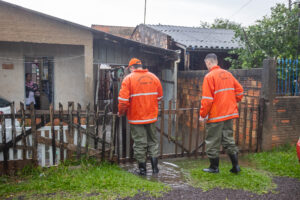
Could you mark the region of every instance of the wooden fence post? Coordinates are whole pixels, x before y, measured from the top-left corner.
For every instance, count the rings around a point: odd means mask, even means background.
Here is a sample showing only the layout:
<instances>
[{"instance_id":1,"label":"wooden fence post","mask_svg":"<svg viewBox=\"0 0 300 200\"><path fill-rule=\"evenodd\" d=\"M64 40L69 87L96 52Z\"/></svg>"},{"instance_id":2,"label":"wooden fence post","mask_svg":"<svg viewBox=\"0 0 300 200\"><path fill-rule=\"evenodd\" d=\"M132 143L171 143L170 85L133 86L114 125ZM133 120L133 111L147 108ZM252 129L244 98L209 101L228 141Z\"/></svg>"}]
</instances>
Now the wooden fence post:
<instances>
[{"instance_id":1,"label":"wooden fence post","mask_svg":"<svg viewBox=\"0 0 300 200\"><path fill-rule=\"evenodd\" d=\"M250 114L250 121L249 136L249 143L248 152L251 152L252 150L252 133L254 120L253 120L254 104L254 99L251 99L251 103Z\"/></svg>"},{"instance_id":2,"label":"wooden fence post","mask_svg":"<svg viewBox=\"0 0 300 200\"><path fill-rule=\"evenodd\" d=\"M68 131L67 140L69 144L74 144L74 123L73 125L74 121L73 115L74 107L74 102L68 102ZM67 155L68 159L71 159L72 155L72 151L71 150L67 150Z\"/></svg>"},{"instance_id":3,"label":"wooden fence post","mask_svg":"<svg viewBox=\"0 0 300 200\"><path fill-rule=\"evenodd\" d=\"M200 114L201 102L199 102L199 105L197 111L197 120L196 118L197 122L197 126L196 135L197 133L196 138L196 142L195 155L196 159L198 156L198 152L199 144L200 136L199 138L200 134L200 121L199 123Z\"/></svg>"},{"instance_id":4,"label":"wooden fence post","mask_svg":"<svg viewBox=\"0 0 300 200\"><path fill-rule=\"evenodd\" d=\"M35 165L37 164L38 157L37 153L39 152L37 150L38 146L38 142L37 144L38 137L36 127L36 119L34 105L32 102L30 105L31 127L32 139L32 141L33 152L32 153L32 158Z\"/></svg>"},{"instance_id":5,"label":"wooden fence post","mask_svg":"<svg viewBox=\"0 0 300 200\"><path fill-rule=\"evenodd\" d=\"M191 105L190 116L190 124L189 139L189 149L188 156L190 156L191 152L192 143L193 129L193 120L194 116L193 118L194 110L194 103L193 101Z\"/></svg>"},{"instance_id":6,"label":"wooden fence post","mask_svg":"<svg viewBox=\"0 0 300 200\"><path fill-rule=\"evenodd\" d=\"M52 157L53 165L57 164L56 163L56 136L54 128L54 111L53 104L51 104L49 108L50 110L50 122L51 126L52 140Z\"/></svg>"},{"instance_id":7,"label":"wooden fence post","mask_svg":"<svg viewBox=\"0 0 300 200\"><path fill-rule=\"evenodd\" d=\"M86 156L88 159L89 154L88 156L89 141L89 128L90 130L89 121L90 107L90 103L89 103L86 108L86 132L85 130L86 135L86 139L85 150Z\"/></svg>"},{"instance_id":8,"label":"wooden fence post","mask_svg":"<svg viewBox=\"0 0 300 200\"><path fill-rule=\"evenodd\" d=\"M77 104L77 124L78 122L77 127L77 159L80 159L81 157L81 138L82 140L81 135L81 105L79 104Z\"/></svg>"},{"instance_id":9,"label":"wooden fence post","mask_svg":"<svg viewBox=\"0 0 300 200\"><path fill-rule=\"evenodd\" d=\"M27 146L26 137L25 133L26 135L25 120L25 110L24 105L21 101L20 103L21 114L21 118L22 134L22 139L23 147L22 154L23 160L26 160L27 158Z\"/></svg>"},{"instance_id":10,"label":"wooden fence post","mask_svg":"<svg viewBox=\"0 0 300 200\"><path fill-rule=\"evenodd\" d=\"M63 106L60 102L59 104L59 119L60 135L60 161L63 162L64 160L64 139L63 124Z\"/></svg>"},{"instance_id":11,"label":"wooden fence post","mask_svg":"<svg viewBox=\"0 0 300 200\"><path fill-rule=\"evenodd\" d=\"M243 139L242 144L242 151L244 154L246 144L246 140L247 128L247 121L248 123L247 116L248 106L248 102L247 98L245 98L244 107L244 111L243 116L244 114L243 118L244 116L243 136L242 141Z\"/></svg>"},{"instance_id":12,"label":"wooden fence post","mask_svg":"<svg viewBox=\"0 0 300 200\"><path fill-rule=\"evenodd\" d=\"M168 119L168 139L169 143L170 143L172 131L172 100L169 100L169 104Z\"/></svg>"},{"instance_id":13,"label":"wooden fence post","mask_svg":"<svg viewBox=\"0 0 300 200\"><path fill-rule=\"evenodd\" d=\"M164 112L165 114L164 109L164 100L161 100L161 117L160 132L160 156L162 159L163 153L163 140L164 124Z\"/></svg>"},{"instance_id":14,"label":"wooden fence post","mask_svg":"<svg viewBox=\"0 0 300 200\"><path fill-rule=\"evenodd\" d=\"M3 114L1 117L2 134L2 142L4 145L5 146L3 151L4 163L4 173L7 174L8 172L8 149L6 145L7 145L6 142L6 127L5 118Z\"/></svg>"},{"instance_id":15,"label":"wooden fence post","mask_svg":"<svg viewBox=\"0 0 300 200\"><path fill-rule=\"evenodd\" d=\"M15 119L15 105L13 101L10 106L11 113L11 117L12 133L13 148L14 152L16 148L16 134Z\"/></svg>"},{"instance_id":16,"label":"wooden fence post","mask_svg":"<svg viewBox=\"0 0 300 200\"><path fill-rule=\"evenodd\" d=\"M175 147L175 155L177 158L178 148L178 137L179 121L180 114L179 109L179 102L180 101L176 100L176 110L175 114L176 113L175 115L176 119L175 124L176 122L175 127L175 142L176 140Z\"/></svg>"}]
</instances>

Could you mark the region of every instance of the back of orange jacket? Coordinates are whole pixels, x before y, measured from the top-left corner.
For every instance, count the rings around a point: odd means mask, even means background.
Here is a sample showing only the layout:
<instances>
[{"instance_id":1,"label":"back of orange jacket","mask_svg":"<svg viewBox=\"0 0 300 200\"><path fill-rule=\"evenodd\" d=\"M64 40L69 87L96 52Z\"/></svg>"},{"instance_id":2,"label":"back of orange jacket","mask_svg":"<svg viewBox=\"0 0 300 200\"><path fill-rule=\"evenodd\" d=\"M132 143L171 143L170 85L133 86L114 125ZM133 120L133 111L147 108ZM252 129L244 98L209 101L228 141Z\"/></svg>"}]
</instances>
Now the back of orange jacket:
<instances>
[{"instance_id":1,"label":"back of orange jacket","mask_svg":"<svg viewBox=\"0 0 300 200\"><path fill-rule=\"evenodd\" d=\"M158 111L158 102L162 99L163 95L163 90L160 82L158 78L152 73L145 69L136 69L123 80L119 94L119 104L118 106L120 115L127 114L128 122L131 124L146 124L153 123L157 121Z\"/></svg>"},{"instance_id":2,"label":"back of orange jacket","mask_svg":"<svg viewBox=\"0 0 300 200\"><path fill-rule=\"evenodd\" d=\"M231 73L227 71L222 69L218 66L215 66L210 69L210 71L205 77L203 83L202 96L200 114L204 119L208 114L208 118L207 122L210 123L223 121L239 117L238 111L237 102L241 101L243 94L243 89L239 82L235 79Z\"/></svg>"}]
</instances>

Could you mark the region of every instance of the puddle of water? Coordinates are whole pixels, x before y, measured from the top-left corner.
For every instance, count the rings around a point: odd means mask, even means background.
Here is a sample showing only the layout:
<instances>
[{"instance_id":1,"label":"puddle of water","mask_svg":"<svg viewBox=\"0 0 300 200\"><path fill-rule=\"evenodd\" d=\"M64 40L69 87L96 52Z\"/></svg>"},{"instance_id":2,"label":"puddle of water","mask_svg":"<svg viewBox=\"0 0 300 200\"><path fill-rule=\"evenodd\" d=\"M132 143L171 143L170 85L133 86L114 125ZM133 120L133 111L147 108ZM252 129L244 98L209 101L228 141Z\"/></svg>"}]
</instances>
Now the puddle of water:
<instances>
[{"instance_id":1,"label":"puddle of water","mask_svg":"<svg viewBox=\"0 0 300 200\"><path fill-rule=\"evenodd\" d=\"M147 175L144 177L148 180L154 181L158 181L166 184L174 188L179 187L183 187L187 185L187 182L185 178L185 174L182 171L180 167L175 164L170 162L166 162L162 161L163 162L159 162L158 166L159 170L160 170L158 174L154 175L152 173L152 167L150 162L147 163ZM127 163L120 166L122 167L122 168L131 173L132 173L136 174L137 170L137 164L135 163Z\"/></svg>"}]
</instances>

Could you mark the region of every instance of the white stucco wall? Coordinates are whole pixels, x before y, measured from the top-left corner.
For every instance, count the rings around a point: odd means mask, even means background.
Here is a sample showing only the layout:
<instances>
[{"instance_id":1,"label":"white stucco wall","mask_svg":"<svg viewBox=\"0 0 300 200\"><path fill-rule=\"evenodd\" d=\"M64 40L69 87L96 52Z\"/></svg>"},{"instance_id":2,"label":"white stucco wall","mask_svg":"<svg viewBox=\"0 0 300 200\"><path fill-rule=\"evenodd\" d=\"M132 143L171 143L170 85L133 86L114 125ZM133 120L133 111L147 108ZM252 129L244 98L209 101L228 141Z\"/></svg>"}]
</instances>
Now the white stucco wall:
<instances>
[{"instance_id":1,"label":"white stucco wall","mask_svg":"<svg viewBox=\"0 0 300 200\"><path fill-rule=\"evenodd\" d=\"M84 66L85 62L84 51L84 46L74 45L60 45L46 44L24 43L0 42L0 96L10 101L16 101L17 108L20 101L24 102L25 94L24 84L25 82L25 74L24 57L54 57L54 101L55 107L57 110L59 101L66 107L68 101L73 101L76 103L80 103L83 107L89 100L85 93L85 70ZM2 69L2 64L13 64L14 66L13 70Z\"/></svg>"}]
</instances>

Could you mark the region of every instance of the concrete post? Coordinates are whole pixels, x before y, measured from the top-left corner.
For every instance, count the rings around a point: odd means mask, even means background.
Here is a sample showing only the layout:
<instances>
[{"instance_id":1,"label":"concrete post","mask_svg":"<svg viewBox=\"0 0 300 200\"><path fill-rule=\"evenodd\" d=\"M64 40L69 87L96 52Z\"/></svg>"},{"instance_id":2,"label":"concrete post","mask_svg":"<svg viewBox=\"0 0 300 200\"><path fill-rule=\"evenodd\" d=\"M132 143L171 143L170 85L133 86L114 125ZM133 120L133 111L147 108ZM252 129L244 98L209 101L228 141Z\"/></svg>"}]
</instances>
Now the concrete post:
<instances>
[{"instance_id":1,"label":"concrete post","mask_svg":"<svg viewBox=\"0 0 300 200\"><path fill-rule=\"evenodd\" d=\"M263 66L262 87L262 96L261 96L265 101L264 108L263 121L262 142L261 141L262 146L262 150L270 150L272 147L272 133L273 119L272 115L273 105L273 101L276 95L276 63L275 59L265 59L263 62Z\"/></svg>"}]
</instances>

